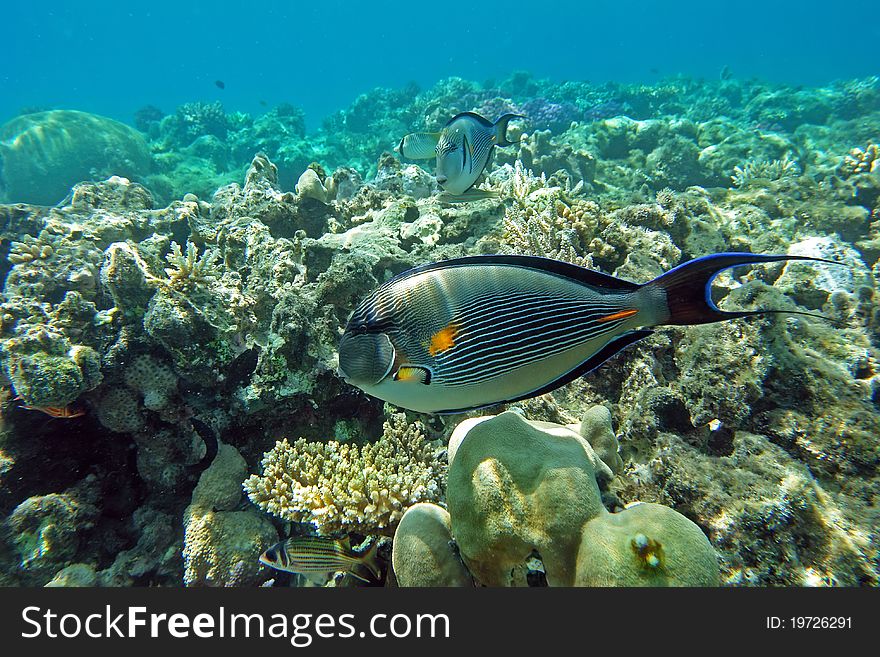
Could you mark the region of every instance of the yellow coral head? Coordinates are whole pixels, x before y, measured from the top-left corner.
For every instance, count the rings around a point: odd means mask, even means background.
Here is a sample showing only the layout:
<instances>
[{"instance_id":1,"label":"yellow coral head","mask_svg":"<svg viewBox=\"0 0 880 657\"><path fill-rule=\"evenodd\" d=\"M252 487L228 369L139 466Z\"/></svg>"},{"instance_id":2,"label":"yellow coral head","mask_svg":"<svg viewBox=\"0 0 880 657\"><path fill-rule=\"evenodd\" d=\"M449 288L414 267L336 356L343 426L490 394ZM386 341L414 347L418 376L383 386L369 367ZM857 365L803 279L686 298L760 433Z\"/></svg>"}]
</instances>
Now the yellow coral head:
<instances>
[{"instance_id":1,"label":"yellow coral head","mask_svg":"<svg viewBox=\"0 0 880 657\"><path fill-rule=\"evenodd\" d=\"M339 373L347 381L355 385L375 385L385 378L390 372L395 360L395 350L389 338L384 334L356 333L348 330L342 337L339 347Z\"/></svg>"}]
</instances>

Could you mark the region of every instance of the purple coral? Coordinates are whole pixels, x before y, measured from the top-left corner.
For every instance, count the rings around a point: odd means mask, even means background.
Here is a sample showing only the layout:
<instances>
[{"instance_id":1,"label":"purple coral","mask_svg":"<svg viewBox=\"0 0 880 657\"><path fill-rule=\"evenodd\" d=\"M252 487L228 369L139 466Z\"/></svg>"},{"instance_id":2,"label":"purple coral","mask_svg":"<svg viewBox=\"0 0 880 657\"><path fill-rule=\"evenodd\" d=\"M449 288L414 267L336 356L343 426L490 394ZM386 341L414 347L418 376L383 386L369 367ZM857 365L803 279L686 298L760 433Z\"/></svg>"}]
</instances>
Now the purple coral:
<instances>
[{"instance_id":1,"label":"purple coral","mask_svg":"<svg viewBox=\"0 0 880 657\"><path fill-rule=\"evenodd\" d=\"M586 109L583 114L584 120L591 122L613 117L623 115L632 110L626 103L617 99L613 99L597 103Z\"/></svg>"},{"instance_id":2,"label":"purple coral","mask_svg":"<svg viewBox=\"0 0 880 657\"><path fill-rule=\"evenodd\" d=\"M538 97L525 103L522 107L522 112L526 115L532 130L544 130L548 129L555 132L566 131L572 122L578 120L579 114L577 107L570 103L565 102L559 103L552 102L545 98Z\"/></svg>"},{"instance_id":3,"label":"purple coral","mask_svg":"<svg viewBox=\"0 0 880 657\"><path fill-rule=\"evenodd\" d=\"M462 98L462 105L466 107L470 107L477 113L492 121L507 113L520 114L524 113L520 107L513 103L510 99L497 95L499 92L492 90L476 94L468 94Z\"/></svg>"}]
</instances>

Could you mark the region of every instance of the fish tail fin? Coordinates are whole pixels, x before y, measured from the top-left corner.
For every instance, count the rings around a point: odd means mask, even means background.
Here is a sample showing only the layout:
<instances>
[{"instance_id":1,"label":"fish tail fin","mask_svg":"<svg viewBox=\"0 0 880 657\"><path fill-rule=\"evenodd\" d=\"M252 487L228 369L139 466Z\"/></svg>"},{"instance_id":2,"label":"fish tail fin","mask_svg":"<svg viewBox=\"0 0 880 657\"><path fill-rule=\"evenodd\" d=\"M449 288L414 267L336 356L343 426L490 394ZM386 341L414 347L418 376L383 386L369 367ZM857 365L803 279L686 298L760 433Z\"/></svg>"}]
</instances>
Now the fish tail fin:
<instances>
[{"instance_id":1,"label":"fish tail fin","mask_svg":"<svg viewBox=\"0 0 880 657\"><path fill-rule=\"evenodd\" d=\"M409 159L430 159L436 156L435 149L441 137L441 133L416 132L405 135L395 149L402 157Z\"/></svg>"},{"instance_id":2,"label":"fish tail fin","mask_svg":"<svg viewBox=\"0 0 880 657\"><path fill-rule=\"evenodd\" d=\"M514 144L519 142L508 141L506 134L509 122L515 118L525 118L525 115L509 113L500 117L494 124L497 140L495 145L502 146L506 146Z\"/></svg>"},{"instance_id":3,"label":"fish tail fin","mask_svg":"<svg viewBox=\"0 0 880 657\"><path fill-rule=\"evenodd\" d=\"M355 576L366 581L371 580L363 576L367 574L372 578L372 581L380 581L381 575L378 560L378 552L379 540L377 537L365 552L358 556L358 562L352 572Z\"/></svg>"},{"instance_id":4,"label":"fish tail fin","mask_svg":"<svg viewBox=\"0 0 880 657\"><path fill-rule=\"evenodd\" d=\"M790 255L767 255L731 252L705 256L688 261L659 276L644 286L658 288L665 292L669 318L661 323L668 325L691 325L709 323L750 316L775 313L799 314L828 320L822 315L798 311L781 310L725 311L719 309L711 299L711 285L716 276L725 270L740 265L766 263L793 260L812 261L840 265L844 263L806 256Z\"/></svg>"}]
</instances>

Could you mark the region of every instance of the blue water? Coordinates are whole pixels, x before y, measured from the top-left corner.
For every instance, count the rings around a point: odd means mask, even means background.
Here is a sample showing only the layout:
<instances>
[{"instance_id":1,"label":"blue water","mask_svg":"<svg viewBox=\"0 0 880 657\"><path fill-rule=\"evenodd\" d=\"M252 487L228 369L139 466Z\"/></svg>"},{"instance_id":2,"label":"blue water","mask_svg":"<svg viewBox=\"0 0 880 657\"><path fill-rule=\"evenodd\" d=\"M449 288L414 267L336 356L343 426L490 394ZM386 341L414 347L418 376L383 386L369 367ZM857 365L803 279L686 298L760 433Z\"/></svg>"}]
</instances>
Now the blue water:
<instances>
[{"instance_id":1,"label":"blue water","mask_svg":"<svg viewBox=\"0 0 880 657\"><path fill-rule=\"evenodd\" d=\"M140 7L132 3L95 0L89 2L9 3L3 8L4 46L0 66L0 123L27 107L83 109L130 122L136 109L151 103L167 112L187 101L222 100L226 109L258 113L282 101L304 107L312 129L324 115L349 105L356 95L377 86L399 87L413 80L425 88L442 78L453 75L478 81L504 77L516 69L555 80L650 82L675 74L716 78L725 64L735 76L810 85L880 73L875 49L880 40L880 2L851 0L843 5L815 0L795 2L621 1L613 0L487 3L341 2L186 3L155 0ZM217 88L214 80L223 80L226 89Z\"/></svg>"}]
</instances>

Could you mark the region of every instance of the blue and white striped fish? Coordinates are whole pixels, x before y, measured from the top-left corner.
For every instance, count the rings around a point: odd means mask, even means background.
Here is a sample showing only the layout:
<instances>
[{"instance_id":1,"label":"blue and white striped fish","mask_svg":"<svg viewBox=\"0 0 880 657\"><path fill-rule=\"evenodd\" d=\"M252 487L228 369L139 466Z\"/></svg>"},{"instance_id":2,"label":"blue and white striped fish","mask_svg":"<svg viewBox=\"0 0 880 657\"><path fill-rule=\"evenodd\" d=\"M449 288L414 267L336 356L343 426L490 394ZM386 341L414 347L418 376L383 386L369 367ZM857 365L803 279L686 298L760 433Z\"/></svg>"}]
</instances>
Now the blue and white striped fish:
<instances>
[{"instance_id":1,"label":"blue and white striped fish","mask_svg":"<svg viewBox=\"0 0 880 657\"><path fill-rule=\"evenodd\" d=\"M794 311L721 311L710 299L711 282L721 271L739 265L790 260L818 260L801 256L722 253L691 260L642 285L559 261L538 257L503 255L465 257L418 267L392 278L367 297L352 314L339 345L340 376L370 395L407 409L430 413L454 413L537 396L553 390L593 370L617 352L652 333L651 327L708 323L765 313Z\"/></svg>"},{"instance_id":2,"label":"blue and white striped fish","mask_svg":"<svg viewBox=\"0 0 880 657\"><path fill-rule=\"evenodd\" d=\"M504 114L494 124L478 114L471 112L463 112L450 119L441 132L434 133L422 132L408 134L400 142L398 150L402 156L412 159L428 159L436 156L436 170L437 182L453 200L466 200L470 197L476 198L482 195L472 188L489 163L494 146L506 146L515 143L507 139L506 132L509 121L522 115Z\"/></svg>"}]
</instances>

